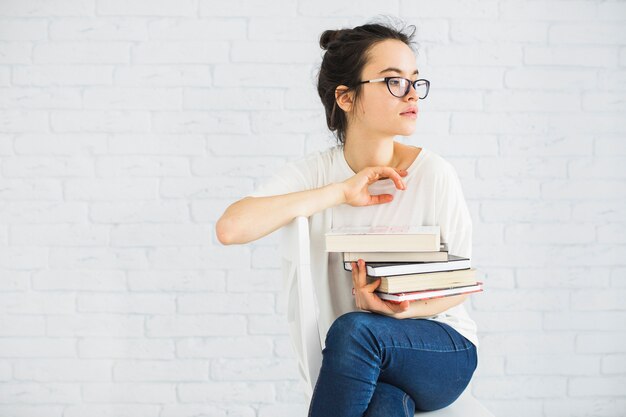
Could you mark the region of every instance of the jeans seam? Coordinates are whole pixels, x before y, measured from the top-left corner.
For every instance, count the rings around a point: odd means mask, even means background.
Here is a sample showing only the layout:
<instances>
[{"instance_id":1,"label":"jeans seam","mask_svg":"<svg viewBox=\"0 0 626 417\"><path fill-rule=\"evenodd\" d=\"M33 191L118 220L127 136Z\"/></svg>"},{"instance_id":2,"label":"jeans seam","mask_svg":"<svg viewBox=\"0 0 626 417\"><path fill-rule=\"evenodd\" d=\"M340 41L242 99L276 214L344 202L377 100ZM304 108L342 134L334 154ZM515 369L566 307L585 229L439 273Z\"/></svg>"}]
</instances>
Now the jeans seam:
<instances>
[{"instance_id":1,"label":"jeans seam","mask_svg":"<svg viewBox=\"0 0 626 417\"><path fill-rule=\"evenodd\" d=\"M409 415L408 402L409 395L405 393L405 395L404 393L403 403L405 414L406 417L414 417Z\"/></svg>"},{"instance_id":2,"label":"jeans seam","mask_svg":"<svg viewBox=\"0 0 626 417\"><path fill-rule=\"evenodd\" d=\"M443 350L429 349L412 347L402 346L384 346L380 348L383 349L393 349L391 348L400 349L406 349L424 351L428 352L447 353L455 353L464 352L473 348L470 346L465 349L453 350Z\"/></svg>"}]
</instances>

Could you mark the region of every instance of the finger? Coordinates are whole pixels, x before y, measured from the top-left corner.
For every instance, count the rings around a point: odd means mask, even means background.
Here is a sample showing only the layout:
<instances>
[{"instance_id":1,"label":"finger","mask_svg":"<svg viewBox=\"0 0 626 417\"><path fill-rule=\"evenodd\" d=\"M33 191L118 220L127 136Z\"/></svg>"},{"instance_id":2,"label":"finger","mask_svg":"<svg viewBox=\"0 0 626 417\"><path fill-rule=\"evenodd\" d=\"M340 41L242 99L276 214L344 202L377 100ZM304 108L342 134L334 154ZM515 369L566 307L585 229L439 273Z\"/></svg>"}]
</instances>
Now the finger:
<instances>
[{"instance_id":1,"label":"finger","mask_svg":"<svg viewBox=\"0 0 626 417\"><path fill-rule=\"evenodd\" d=\"M359 267L359 271L357 277L357 286L354 287L356 288L361 288L366 286L366 267L365 263L363 259L359 259L358 262Z\"/></svg>"},{"instance_id":2,"label":"finger","mask_svg":"<svg viewBox=\"0 0 626 417\"><path fill-rule=\"evenodd\" d=\"M400 175L394 168L388 167L373 167L376 173L381 176L385 176L390 179L392 179L394 183L398 189L402 190L407 189Z\"/></svg>"},{"instance_id":3,"label":"finger","mask_svg":"<svg viewBox=\"0 0 626 417\"><path fill-rule=\"evenodd\" d=\"M382 194L378 195L370 195L370 199L366 205L371 205L382 204L390 202L393 200L393 195L389 194Z\"/></svg>"},{"instance_id":4,"label":"finger","mask_svg":"<svg viewBox=\"0 0 626 417\"><path fill-rule=\"evenodd\" d=\"M378 288L382 280L380 279L382 278L379 278L377 279L371 283L365 285L365 289L369 292L374 292L376 288Z\"/></svg>"}]
</instances>

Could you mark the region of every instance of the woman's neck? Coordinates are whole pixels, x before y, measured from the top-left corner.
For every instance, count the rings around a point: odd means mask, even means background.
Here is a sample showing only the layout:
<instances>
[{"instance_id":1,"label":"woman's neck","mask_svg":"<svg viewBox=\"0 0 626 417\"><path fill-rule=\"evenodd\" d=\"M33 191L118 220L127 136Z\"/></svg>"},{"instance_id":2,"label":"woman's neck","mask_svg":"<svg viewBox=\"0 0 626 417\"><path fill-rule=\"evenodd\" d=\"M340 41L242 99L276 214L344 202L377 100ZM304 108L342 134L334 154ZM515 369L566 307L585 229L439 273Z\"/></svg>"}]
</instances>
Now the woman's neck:
<instances>
[{"instance_id":1,"label":"woman's neck","mask_svg":"<svg viewBox=\"0 0 626 417\"><path fill-rule=\"evenodd\" d=\"M347 136L344 147L344 156L351 169L356 173L367 167L376 166L387 166L397 168L401 160L401 153L399 149L399 144L393 140L393 137L385 138L367 138L361 137L356 141Z\"/></svg>"}]
</instances>

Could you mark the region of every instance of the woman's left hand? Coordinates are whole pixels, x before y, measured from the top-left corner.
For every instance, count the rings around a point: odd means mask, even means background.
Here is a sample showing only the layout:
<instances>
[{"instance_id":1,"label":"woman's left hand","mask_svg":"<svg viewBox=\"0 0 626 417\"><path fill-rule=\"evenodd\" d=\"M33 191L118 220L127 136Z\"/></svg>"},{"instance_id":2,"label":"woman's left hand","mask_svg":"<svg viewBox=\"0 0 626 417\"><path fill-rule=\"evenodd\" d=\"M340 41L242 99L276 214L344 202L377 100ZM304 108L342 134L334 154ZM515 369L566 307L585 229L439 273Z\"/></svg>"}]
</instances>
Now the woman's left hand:
<instances>
[{"instance_id":1,"label":"woman's left hand","mask_svg":"<svg viewBox=\"0 0 626 417\"><path fill-rule=\"evenodd\" d=\"M380 285L381 279L379 278L373 282L367 285L366 272L366 266L363 260L359 258L358 262L351 262L352 268L352 276L354 289L353 291L357 307L362 310L365 310L390 316L406 311L410 307L410 302L406 300L400 303L383 300L373 292Z\"/></svg>"}]
</instances>

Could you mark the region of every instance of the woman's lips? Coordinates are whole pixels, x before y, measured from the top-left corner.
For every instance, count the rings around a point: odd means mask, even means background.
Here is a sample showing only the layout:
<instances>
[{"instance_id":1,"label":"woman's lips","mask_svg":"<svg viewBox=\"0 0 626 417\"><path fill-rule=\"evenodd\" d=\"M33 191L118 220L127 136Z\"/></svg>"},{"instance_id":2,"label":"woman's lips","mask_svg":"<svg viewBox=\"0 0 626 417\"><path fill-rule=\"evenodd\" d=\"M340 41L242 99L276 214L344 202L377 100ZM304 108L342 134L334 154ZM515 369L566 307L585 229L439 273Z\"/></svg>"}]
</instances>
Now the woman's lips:
<instances>
[{"instance_id":1,"label":"woman's lips","mask_svg":"<svg viewBox=\"0 0 626 417\"><path fill-rule=\"evenodd\" d=\"M405 112L400 114L401 116L408 117L414 119L416 119L417 115L417 112L413 112L412 111L408 112Z\"/></svg>"}]
</instances>

